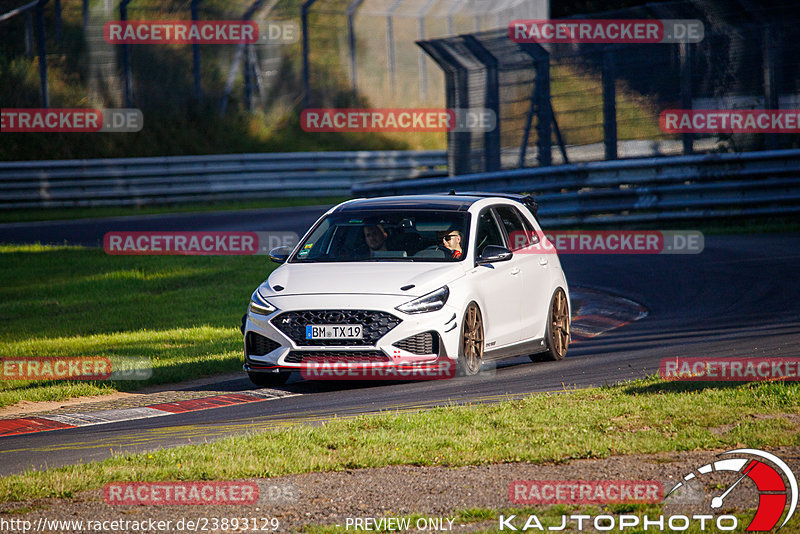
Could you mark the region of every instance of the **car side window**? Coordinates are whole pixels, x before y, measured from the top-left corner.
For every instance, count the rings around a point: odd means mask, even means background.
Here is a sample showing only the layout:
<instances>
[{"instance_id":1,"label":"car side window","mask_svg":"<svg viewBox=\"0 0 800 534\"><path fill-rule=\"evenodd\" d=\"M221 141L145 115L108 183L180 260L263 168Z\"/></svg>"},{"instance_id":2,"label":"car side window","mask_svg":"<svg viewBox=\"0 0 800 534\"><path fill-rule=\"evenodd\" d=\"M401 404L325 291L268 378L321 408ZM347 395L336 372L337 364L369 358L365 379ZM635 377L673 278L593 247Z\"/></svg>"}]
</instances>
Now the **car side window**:
<instances>
[{"instance_id":1,"label":"car side window","mask_svg":"<svg viewBox=\"0 0 800 534\"><path fill-rule=\"evenodd\" d=\"M518 209L512 206L498 206L496 209L497 214L505 229L512 252L539 242L539 239L530 223Z\"/></svg>"},{"instance_id":2,"label":"car side window","mask_svg":"<svg viewBox=\"0 0 800 534\"><path fill-rule=\"evenodd\" d=\"M495 209L499 219L504 227L509 244L509 249L513 251L526 247L530 242L530 236L517 210L510 206L498 206Z\"/></svg>"},{"instance_id":3,"label":"car side window","mask_svg":"<svg viewBox=\"0 0 800 534\"><path fill-rule=\"evenodd\" d=\"M528 239L528 245L534 245L540 243L540 238L536 231L524 214L518 211L517 213L519 214L525 228Z\"/></svg>"},{"instance_id":4,"label":"car side window","mask_svg":"<svg viewBox=\"0 0 800 534\"><path fill-rule=\"evenodd\" d=\"M487 208L480 213L477 224L476 245L476 255L480 256L487 245L494 245L505 247L504 239L490 209Z\"/></svg>"}]
</instances>

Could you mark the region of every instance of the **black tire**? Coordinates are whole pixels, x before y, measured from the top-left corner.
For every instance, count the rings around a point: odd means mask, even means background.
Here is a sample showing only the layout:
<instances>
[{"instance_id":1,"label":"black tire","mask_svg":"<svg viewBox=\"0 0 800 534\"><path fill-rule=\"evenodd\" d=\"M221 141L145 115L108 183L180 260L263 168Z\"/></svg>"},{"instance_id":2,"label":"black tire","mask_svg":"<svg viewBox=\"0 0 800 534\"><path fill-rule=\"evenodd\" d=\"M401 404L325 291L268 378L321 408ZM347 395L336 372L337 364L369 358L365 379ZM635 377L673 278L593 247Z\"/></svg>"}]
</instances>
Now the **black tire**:
<instances>
[{"instance_id":1,"label":"black tire","mask_svg":"<svg viewBox=\"0 0 800 534\"><path fill-rule=\"evenodd\" d=\"M480 372L484 347L484 333L482 315L478 306L475 302L471 302L465 311L462 321L461 333L459 345L459 351L457 363L457 372L458 376L473 376Z\"/></svg>"},{"instance_id":2,"label":"black tire","mask_svg":"<svg viewBox=\"0 0 800 534\"><path fill-rule=\"evenodd\" d=\"M567 352L570 339L570 322L569 305L567 301L566 295L562 288L558 288L554 293L549 306L545 341L547 348L545 352L531 356L534 361L539 360L546 360L555 361L562 360L565 356Z\"/></svg>"},{"instance_id":3,"label":"black tire","mask_svg":"<svg viewBox=\"0 0 800 534\"><path fill-rule=\"evenodd\" d=\"M267 373L261 372L248 372L249 378L253 384L259 387L267 387L284 385L289 379L291 372L271 372Z\"/></svg>"}]
</instances>

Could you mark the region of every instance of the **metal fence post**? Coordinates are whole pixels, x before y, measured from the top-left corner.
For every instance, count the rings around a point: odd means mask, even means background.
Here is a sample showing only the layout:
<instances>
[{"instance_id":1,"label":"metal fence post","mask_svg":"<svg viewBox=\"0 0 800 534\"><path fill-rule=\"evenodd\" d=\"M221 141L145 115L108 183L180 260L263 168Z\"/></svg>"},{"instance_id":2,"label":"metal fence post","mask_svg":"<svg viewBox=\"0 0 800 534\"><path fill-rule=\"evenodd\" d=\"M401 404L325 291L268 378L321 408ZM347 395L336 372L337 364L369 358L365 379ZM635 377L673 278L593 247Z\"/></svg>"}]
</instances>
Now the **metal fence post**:
<instances>
[{"instance_id":1,"label":"metal fence post","mask_svg":"<svg viewBox=\"0 0 800 534\"><path fill-rule=\"evenodd\" d=\"M352 89L353 94L357 99L357 74L356 51L356 43L354 21L355 13L364 0L353 0L348 6L346 12L348 24L348 40L350 64Z\"/></svg>"},{"instance_id":2,"label":"metal fence post","mask_svg":"<svg viewBox=\"0 0 800 534\"><path fill-rule=\"evenodd\" d=\"M403 0L394 0L387 10L386 22L387 32L387 58L389 74L389 82L390 90L394 95L395 89L395 76L396 72L395 57L395 49L393 25L393 20L394 12Z\"/></svg>"},{"instance_id":3,"label":"metal fence post","mask_svg":"<svg viewBox=\"0 0 800 534\"><path fill-rule=\"evenodd\" d=\"M253 111L253 94L252 85L253 75L252 70L253 68L251 56L249 52L252 45L245 44L243 64L244 62L244 90L245 108L249 111Z\"/></svg>"},{"instance_id":4,"label":"metal fence post","mask_svg":"<svg viewBox=\"0 0 800 534\"><path fill-rule=\"evenodd\" d=\"M199 43L193 43L192 48L194 95L196 100L198 101L202 100L201 71L200 54L200 47ZM199 18L198 9L198 4L203 0L191 0L191 18L194 23L198 22Z\"/></svg>"},{"instance_id":5,"label":"metal fence post","mask_svg":"<svg viewBox=\"0 0 800 534\"><path fill-rule=\"evenodd\" d=\"M130 44L122 43L121 58L123 77L123 94L126 107L130 108L133 107L132 100L132 79L130 57ZM119 6L120 16L120 20L124 22L127 21L127 7L131 0L122 0Z\"/></svg>"},{"instance_id":6,"label":"metal fence post","mask_svg":"<svg viewBox=\"0 0 800 534\"><path fill-rule=\"evenodd\" d=\"M680 62L680 87L681 105L683 109L688 110L692 108L692 49L691 44L683 42L679 44ZM682 133L683 154L693 154L693 141L694 135L691 133Z\"/></svg>"},{"instance_id":7,"label":"metal fence post","mask_svg":"<svg viewBox=\"0 0 800 534\"><path fill-rule=\"evenodd\" d=\"M230 97L238 70L240 61L245 53L245 49L248 45L240 41L237 47L222 97L220 107L220 115L224 115L227 109L228 102ZM256 0L242 15L242 21L249 21L257 10L261 7L265 0ZM247 78L249 75L248 71L249 65L247 56L245 55L244 65L245 89L245 95L247 98L248 82Z\"/></svg>"},{"instance_id":8,"label":"metal fence post","mask_svg":"<svg viewBox=\"0 0 800 534\"><path fill-rule=\"evenodd\" d=\"M61 0L54 0L54 7L55 29L56 39L61 42L63 35L62 11L61 6Z\"/></svg>"},{"instance_id":9,"label":"metal fence post","mask_svg":"<svg viewBox=\"0 0 800 534\"><path fill-rule=\"evenodd\" d=\"M617 121L616 112L615 89L616 72L615 71L615 57L612 49L606 48L603 52L602 75L603 121L605 156L605 160L614 160L618 158L617 141Z\"/></svg>"},{"instance_id":10,"label":"metal fence post","mask_svg":"<svg viewBox=\"0 0 800 534\"><path fill-rule=\"evenodd\" d=\"M46 50L45 22L44 13L44 7L48 0L39 0L35 8L36 12L36 23L37 43L39 59L41 98L42 108L49 108L49 99L48 84Z\"/></svg>"},{"instance_id":11,"label":"metal fence post","mask_svg":"<svg viewBox=\"0 0 800 534\"><path fill-rule=\"evenodd\" d=\"M394 94L395 84L395 59L394 38L392 14L386 16L387 44L387 56L389 80L389 88L393 95Z\"/></svg>"},{"instance_id":12,"label":"metal fence post","mask_svg":"<svg viewBox=\"0 0 800 534\"><path fill-rule=\"evenodd\" d=\"M439 42L429 41L419 41L415 43L422 48L442 69L445 75L446 106L448 110L465 109L469 108L468 81L468 75L466 70L448 49ZM471 131L454 131L447 131L448 161L448 173L450 176L470 173Z\"/></svg>"},{"instance_id":13,"label":"metal fence post","mask_svg":"<svg viewBox=\"0 0 800 534\"><path fill-rule=\"evenodd\" d=\"M25 15L24 38L26 55L31 59L34 55L34 47L33 24L33 16L30 10L26 10Z\"/></svg>"},{"instance_id":14,"label":"metal fence post","mask_svg":"<svg viewBox=\"0 0 800 534\"><path fill-rule=\"evenodd\" d=\"M527 111L519 155L518 168L524 168L526 164L527 149L534 116L537 116L537 159L540 165L547 166L552 164L551 120L554 124L552 108L550 100L550 55L541 45L533 43L531 44L521 44L520 49L531 57L534 69L534 77L529 107Z\"/></svg>"},{"instance_id":15,"label":"metal fence post","mask_svg":"<svg viewBox=\"0 0 800 534\"><path fill-rule=\"evenodd\" d=\"M496 124L495 129L484 132L484 162L483 171L490 172L500 170L501 166L500 134L499 93L498 59L488 50L472 35L464 35L464 43L470 51L484 66L486 70L486 89L484 107L493 112L496 118Z\"/></svg>"},{"instance_id":16,"label":"metal fence post","mask_svg":"<svg viewBox=\"0 0 800 534\"><path fill-rule=\"evenodd\" d=\"M779 83L781 72L779 61L778 49L780 41L780 34L776 35L778 29L773 26L765 25L763 33L763 81L765 101L765 109L776 110L780 108L779 97ZM768 150L778 148L778 135L774 133L767 133L765 136L765 145Z\"/></svg>"},{"instance_id":17,"label":"metal fence post","mask_svg":"<svg viewBox=\"0 0 800 534\"><path fill-rule=\"evenodd\" d=\"M302 39L302 62L303 74L304 96L304 108L310 108L310 76L309 53L308 26L308 12L311 7L317 0L307 0L302 4L301 11Z\"/></svg>"},{"instance_id":18,"label":"metal fence post","mask_svg":"<svg viewBox=\"0 0 800 534\"><path fill-rule=\"evenodd\" d=\"M426 59L424 50L419 50L419 80L420 100L425 101L427 97L427 70ZM420 41L424 40L426 35L425 26L425 17L427 13L438 0L428 0L427 2L420 10L417 14L418 20L418 40Z\"/></svg>"},{"instance_id":19,"label":"metal fence post","mask_svg":"<svg viewBox=\"0 0 800 534\"><path fill-rule=\"evenodd\" d=\"M541 58L536 63L536 76L534 97L537 120L536 131L537 129L537 159L540 166L548 166L552 165L552 150L550 104L550 85L549 58Z\"/></svg>"}]
</instances>

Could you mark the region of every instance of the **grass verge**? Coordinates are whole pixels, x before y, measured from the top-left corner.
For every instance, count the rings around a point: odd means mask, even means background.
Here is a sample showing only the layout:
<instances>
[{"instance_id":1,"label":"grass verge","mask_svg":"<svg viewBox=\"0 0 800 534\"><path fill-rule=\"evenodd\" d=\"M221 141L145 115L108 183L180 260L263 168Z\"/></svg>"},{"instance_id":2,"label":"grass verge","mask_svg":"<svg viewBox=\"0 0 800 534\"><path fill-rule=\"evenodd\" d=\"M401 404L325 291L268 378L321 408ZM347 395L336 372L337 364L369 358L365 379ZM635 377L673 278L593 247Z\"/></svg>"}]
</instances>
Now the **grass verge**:
<instances>
[{"instance_id":1,"label":"grass verge","mask_svg":"<svg viewBox=\"0 0 800 534\"><path fill-rule=\"evenodd\" d=\"M40 497L71 497L78 491L98 488L111 481L220 480L273 477L295 473L381 467L386 465L459 466L507 462L560 462L581 458L601 458L617 455L726 448L744 444L752 448L800 445L800 429L791 416L800 413L800 385L793 383L722 383L714 384L668 383L651 378L622 385L532 396L488 405L448 406L415 413L389 413L331 420L319 426L293 425L280 430L234 436L204 445L183 446L140 454L115 456L103 461L44 471L30 471L0 479L0 501L15 501Z\"/></svg>"},{"instance_id":2,"label":"grass verge","mask_svg":"<svg viewBox=\"0 0 800 534\"><path fill-rule=\"evenodd\" d=\"M238 327L251 293L276 265L262 256L108 256L101 250L72 247L0 246L0 277L4 282L0 288L0 356L14 358L96 356L149 359L154 375L145 381L93 382L37 382L0 380L0 407L14 404L19 401L60 400L83 395L97 395L118 390L134 390L146 385L168 383L242 369L242 337Z\"/></svg>"},{"instance_id":3,"label":"grass verge","mask_svg":"<svg viewBox=\"0 0 800 534\"><path fill-rule=\"evenodd\" d=\"M304 198L281 198L230 202L226 201L216 202L203 202L173 205L132 206L110 207L97 207L26 209L0 211L0 223L33 222L38 221L67 220L108 217L139 216L143 215L221 211L229 211L322 205L332 206L348 199L350 197L306 197Z\"/></svg>"}]
</instances>

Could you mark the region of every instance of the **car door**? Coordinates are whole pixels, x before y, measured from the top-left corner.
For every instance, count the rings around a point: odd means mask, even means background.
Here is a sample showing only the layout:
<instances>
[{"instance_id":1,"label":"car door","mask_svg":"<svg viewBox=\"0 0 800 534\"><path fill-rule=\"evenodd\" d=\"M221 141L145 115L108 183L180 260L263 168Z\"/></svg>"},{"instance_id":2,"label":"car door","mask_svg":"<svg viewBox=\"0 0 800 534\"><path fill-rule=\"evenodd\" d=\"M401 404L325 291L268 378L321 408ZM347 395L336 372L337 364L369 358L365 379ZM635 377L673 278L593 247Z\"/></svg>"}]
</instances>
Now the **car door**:
<instances>
[{"instance_id":1,"label":"car door","mask_svg":"<svg viewBox=\"0 0 800 534\"><path fill-rule=\"evenodd\" d=\"M519 260L515 257L508 261L498 262L477 266L473 271L475 282L483 297L483 318L486 329L485 334L485 349L488 351L520 341L521 298L522 282L520 276ZM485 208L479 213L475 235L475 258L479 256L488 245L507 246L505 236L498 223L492 208Z\"/></svg>"},{"instance_id":2,"label":"car door","mask_svg":"<svg viewBox=\"0 0 800 534\"><path fill-rule=\"evenodd\" d=\"M543 337L546 324L546 316L551 296L551 282L550 261L552 255L536 246L539 239L531 224L516 207L509 205L495 207L497 217L502 226L513 252L521 283L520 296L520 319L521 339L525 340Z\"/></svg>"}]
</instances>

